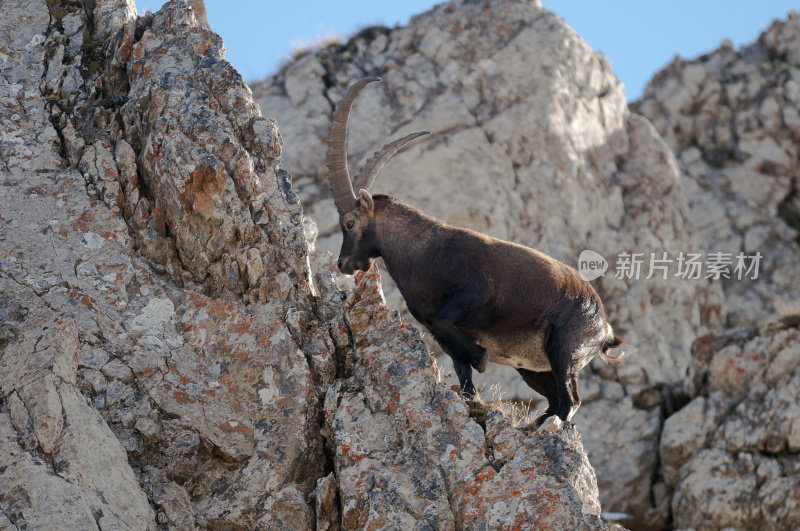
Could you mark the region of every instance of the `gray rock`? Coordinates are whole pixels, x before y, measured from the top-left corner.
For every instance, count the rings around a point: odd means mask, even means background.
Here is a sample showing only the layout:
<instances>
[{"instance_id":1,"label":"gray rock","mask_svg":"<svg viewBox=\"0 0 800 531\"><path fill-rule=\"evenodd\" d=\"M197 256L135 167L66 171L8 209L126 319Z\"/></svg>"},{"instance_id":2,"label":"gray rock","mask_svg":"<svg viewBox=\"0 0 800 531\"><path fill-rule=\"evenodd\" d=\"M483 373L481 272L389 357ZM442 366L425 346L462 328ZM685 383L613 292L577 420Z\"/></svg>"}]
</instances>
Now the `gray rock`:
<instances>
[{"instance_id":1,"label":"gray rock","mask_svg":"<svg viewBox=\"0 0 800 531\"><path fill-rule=\"evenodd\" d=\"M102 374L109 378L121 380L125 381L133 379L133 374L130 368L125 363L118 359L113 359L104 365L101 370Z\"/></svg>"},{"instance_id":2,"label":"gray rock","mask_svg":"<svg viewBox=\"0 0 800 531\"><path fill-rule=\"evenodd\" d=\"M41 459L37 459L36 455L25 451L16 442L16 433L7 414L0 412L0 466L5 471L0 477L0 525L10 528L37 528L50 527L57 523L66 527L86 529L99 529L94 514L103 509L103 504L93 491L70 483L58 475Z\"/></svg>"},{"instance_id":3,"label":"gray rock","mask_svg":"<svg viewBox=\"0 0 800 531\"><path fill-rule=\"evenodd\" d=\"M786 494L797 480L796 362L796 320L798 292L798 213L796 168L798 131L797 64L791 60L800 50L797 14L790 14L786 20L777 20L752 44L735 51L729 44L692 61L678 58L655 76L634 109L648 117L677 154L684 188L689 192L689 214L696 227L698 238L707 251L725 251L732 256L762 254L757 277L753 271L739 278L732 263L730 278L720 281L725 295L722 310L726 325L739 328L724 335L698 339L685 384L691 402L665 421L659 448L663 479L669 490L673 520L678 528L758 527L768 529L794 528L798 521L798 503ZM780 325L773 322L780 316L786 317Z\"/></svg>"},{"instance_id":4,"label":"gray rock","mask_svg":"<svg viewBox=\"0 0 800 531\"><path fill-rule=\"evenodd\" d=\"M325 397L325 434L335 449L334 462L342 510L342 528L385 527L453 529L488 529L512 523L521 526L546 525L561 529L606 529L599 515L600 508L594 476L586 473L590 467L575 427L562 427L529 435L509 433L512 428L494 411L486 429L502 458L489 454L485 431L471 418L468 408L457 394L439 384L427 350L417 331L384 307L375 311L382 298L378 274L374 269L357 277L356 286L349 299L347 316L355 345L351 377L333 382Z\"/></svg>"},{"instance_id":5,"label":"gray rock","mask_svg":"<svg viewBox=\"0 0 800 531\"><path fill-rule=\"evenodd\" d=\"M737 51L727 44L695 60L676 59L655 77L631 108L649 118L679 157L683 185L690 194L689 212L705 252L722 251L732 253L731 278L722 281L725 299L724 311L728 326L746 326L774 315L798 299L798 268L794 266L800 253L797 238L800 223L796 175L797 143L800 133L796 123L800 103L797 90L800 68L788 58L800 54L799 17L791 14L788 19L773 22L756 42ZM750 256L758 252L762 255L757 277L735 273L735 258L740 253Z\"/></svg>"},{"instance_id":6,"label":"gray rock","mask_svg":"<svg viewBox=\"0 0 800 531\"><path fill-rule=\"evenodd\" d=\"M657 467L659 434L661 427L660 411L656 408L649 410L640 409L634 406L630 396L615 400L597 400L581 406L573 419L577 425L582 427L583 439L588 458L595 466L599 490L606 493L607 505L617 511L637 516L639 520L637 527L647 525L654 528L665 525L666 521L650 521L655 515L648 514L651 510L651 488L653 481L653 472Z\"/></svg>"},{"instance_id":7,"label":"gray rock","mask_svg":"<svg viewBox=\"0 0 800 531\"><path fill-rule=\"evenodd\" d=\"M800 505L789 493L800 477L797 440L800 415L795 391L800 383L800 334L795 323L782 321L757 329L743 330L699 340L694 353L695 362L690 370L690 392L696 396L688 405L666 420L660 443L660 454L666 480L673 489L671 506L676 528L723 527L782 529L795 527L800 521Z\"/></svg>"},{"instance_id":8,"label":"gray rock","mask_svg":"<svg viewBox=\"0 0 800 531\"><path fill-rule=\"evenodd\" d=\"M416 130L432 130L434 135L399 154L385 169L373 192L390 194L452 224L463 226L540 249L575 267L580 251L591 248L610 261L610 272L595 282L614 328L635 347L617 366L595 368L596 375L622 383L621 392L631 394L681 380L690 362L690 344L698 335L719 329L722 288L719 283L647 276L650 261L645 261L639 279L617 278L620 252L642 252L644 257L701 248L690 214L690 204L674 154L648 120L627 110L624 91L603 55L594 52L563 21L534 2L508 1L485 3L452 1L416 17L408 27L367 31L345 43L313 52L252 87L264 113L276 117L285 141L281 162L294 174L304 206L319 228L316 249L339 252L338 218L327 191L324 142L333 106L352 82L366 75L380 75L385 83L365 90L352 110L348 148L353 170L388 140ZM611 476L601 487L601 499L607 509L648 511L660 412L622 409L647 419L644 433L632 422L621 435L612 423L592 422L582 433L598 470L618 471L619 449L607 443L620 436L648 458L625 460L625 478L638 478L628 485ZM486 373L474 377L483 394L527 401L536 396L513 370L491 364ZM387 303L413 322L391 280L383 279ZM619 402L606 399L591 408L600 419L618 415ZM439 358L448 383L456 384L449 360ZM698 68L691 79L706 79ZM428 337L429 348L439 350Z\"/></svg>"}]
</instances>

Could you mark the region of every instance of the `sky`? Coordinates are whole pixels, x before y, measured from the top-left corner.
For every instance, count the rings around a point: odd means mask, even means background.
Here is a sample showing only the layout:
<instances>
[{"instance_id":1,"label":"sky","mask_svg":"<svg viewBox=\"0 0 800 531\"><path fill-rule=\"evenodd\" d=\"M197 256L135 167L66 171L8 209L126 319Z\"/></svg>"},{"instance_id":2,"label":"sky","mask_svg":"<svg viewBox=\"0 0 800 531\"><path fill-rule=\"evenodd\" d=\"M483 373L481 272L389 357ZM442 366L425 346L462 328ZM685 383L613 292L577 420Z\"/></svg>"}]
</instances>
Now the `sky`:
<instances>
[{"instance_id":1,"label":"sky","mask_svg":"<svg viewBox=\"0 0 800 531\"><path fill-rule=\"evenodd\" d=\"M542 0L545 7L559 15L595 50L605 54L618 78L624 83L628 100L637 99L649 79L677 55L689 59L715 49L727 38L737 47L753 42L772 20L785 17L790 10L800 8L798 0L673 0L663 1L641 0ZM381 1L375 0L205 0L210 27L224 38L226 57L248 82L261 80L275 71L281 63L289 59L294 50L335 37L345 40L362 27L379 24L390 27L407 24L409 17L427 10L438 2L426 0ZM136 0L138 12L159 10L163 0Z\"/></svg>"}]
</instances>

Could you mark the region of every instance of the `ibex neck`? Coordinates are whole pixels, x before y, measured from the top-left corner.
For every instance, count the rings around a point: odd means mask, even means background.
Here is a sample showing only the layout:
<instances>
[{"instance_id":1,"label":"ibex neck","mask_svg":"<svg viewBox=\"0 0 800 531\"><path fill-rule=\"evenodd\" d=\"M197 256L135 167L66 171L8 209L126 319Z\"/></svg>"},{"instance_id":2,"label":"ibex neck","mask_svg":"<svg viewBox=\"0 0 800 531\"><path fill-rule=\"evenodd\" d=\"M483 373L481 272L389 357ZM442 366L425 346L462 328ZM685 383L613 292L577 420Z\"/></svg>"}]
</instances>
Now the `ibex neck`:
<instances>
[{"instance_id":1,"label":"ibex neck","mask_svg":"<svg viewBox=\"0 0 800 531\"><path fill-rule=\"evenodd\" d=\"M430 236L434 228L440 224L437 220L410 206L397 201L393 198L386 196L375 196L376 233L379 251L393 276L394 265L401 261L407 261L408 257L413 254L410 249L424 244Z\"/></svg>"}]
</instances>

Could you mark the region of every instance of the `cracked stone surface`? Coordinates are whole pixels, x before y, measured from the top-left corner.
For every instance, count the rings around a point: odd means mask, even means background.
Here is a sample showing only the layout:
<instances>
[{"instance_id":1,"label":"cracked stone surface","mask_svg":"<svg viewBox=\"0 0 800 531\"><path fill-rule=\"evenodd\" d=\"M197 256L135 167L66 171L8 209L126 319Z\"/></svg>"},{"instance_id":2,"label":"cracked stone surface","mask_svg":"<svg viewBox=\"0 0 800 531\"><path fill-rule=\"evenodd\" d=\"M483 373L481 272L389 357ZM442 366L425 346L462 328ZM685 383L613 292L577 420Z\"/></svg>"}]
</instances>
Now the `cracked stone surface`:
<instances>
[{"instance_id":1,"label":"cracked stone surface","mask_svg":"<svg viewBox=\"0 0 800 531\"><path fill-rule=\"evenodd\" d=\"M666 420L659 449L665 480L672 492L670 503L676 528L744 528L785 529L800 526L800 503L794 487L800 480L800 409L796 398L800 383L800 321L796 319L770 323L758 328L702 338L695 344L695 359L688 376L688 386L691 402Z\"/></svg>"},{"instance_id":2,"label":"cracked stone surface","mask_svg":"<svg viewBox=\"0 0 800 531\"><path fill-rule=\"evenodd\" d=\"M762 254L758 280L744 283L733 277L723 281L725 324L739 330L697 339L681 400L688 403L665 420L659 444L660 465L653 493L658 495L661 511L670 511L674 528L741 528L784 529L798 526L798 501L795 495L798 469L797 426L797 361L798 267L798 163L797 142L800 132L800 68L800 17L795 13L774 22L753 43L736 50L728 43L694 60L677 59L656 75L632 108L648 117L677 155L684 188L689 195L689 214L705 247L732 254Z\"/></svg>"},{"instance_id":3,"label":"cracked stone surface","mask_svg":"<svg viewBox=\"0 0 800 531\"><path fill-rule=\"evenodd\" d=\"M136 19L133 1L98 0L92 8L37 0L0 3L0 359L0 527L22 528L253 529L353 529L364 526L477 529L504 525L604 529L595 476L575 427L554 425L543 433L523 433L493 410L490 433L472 419L463 400L439 380L436 366L417 331L384 305L376 272L357 278L352 291L343 290L325 264L325 255L309 252L302 209L288 173L277 164L284 145L275 121L263 116L242 79L223 58L223 44L183 2L173 1L156 14Z\"/></svg>"},{"instance_id":4,"label":"cracked stone surface","mask_svg":"<svg viewBox=\"0 0 800 531\"><path fill-rule=\"evenodd\" d=\"M300 198L317 224L316 248L337 253L340 239L337 214L326 188L325 141L333 108L353 80L377 74L384 82L364 90L352 110L348 146L352 169L388 141L417 130L432 130L434 135L399 154L386 166L373 191L388 193L446 221L534 247L575 266L581 249L592 249L609 259L612 274L620 252L671 253L703 247L695 234L677 160L650 121L628 110L623 89L603 55L596 53L558 17L536 2L510 0L498 2L449 1L413 18L408 27L366 29L343 44L328 46L291 62L274 75L252 87L261 108L277 118L286 144L282 163L292 170ZM637 400L638 395L659 395L657 390L681 381L690 362L690 345L697 336L717 329L721 321L721 284L702 280L645 278L647 263L639 280L619 279L610 273L595 282L615 330L636 347L615 367L597 360L580 376L584 405L574 417L597 469L603 507L651 520L653 471L662 416L660 401ZM506 399L541 400L510 368L490 364L486 373L474 379L489 397L496 383ZM383 279L389 306L404 312L404 303L390 280ZM636 458L622 458L616 443L631 442ZM454 384L450 360L441 355L440 362ZM620 423L602 422L607 418L620 418Z\"/></svg>"},{"instance_id":5,"label":"cracked stone surface","mask_svg":"<svg viewBox=\"0 0 800 531\"><path fill-rule=\"evenodd\" d=\"M727 326L746 326L796 309L800 296L800 269L796 266L800 251L800 197L798 193L800 122L800 17L794 12L787 19L774 21L754 43L737 50L727 43L712 52L690 61L678 58L655 76L633 108L650 119L676 154L682 174L682 183L690 198L688 212L704 245L711 249L736 255L741 252L763 254L757 282L741 282L735 276L723 282Z\"/></svg>"},{"instance_id":6,"label":"cracked stone surface","mask_svg":"<svg viewBox=\"0 0 800 531\"><path fill-rule=\"evenodd\" d=\"M346 303L345 315L353 331L354 350L349 376L332 384L325 398L325 429L334 448L334 468L339 484L342 526L347 529L382 528L484 529L502 526L534 527L546 525L561 529L606 528L599 516L600 507L593 473L575 427L562 427L527 435L513 427L500 411L493 411L492 440L471 417L463 399L437 381L439 377L417 330L399 319L396 313L384 307L376 312L383 299L378 273L374 268L358 276L356 288ZM502 450L502 458L493 453L493 444Z\"/></svg>"}]
</instances>

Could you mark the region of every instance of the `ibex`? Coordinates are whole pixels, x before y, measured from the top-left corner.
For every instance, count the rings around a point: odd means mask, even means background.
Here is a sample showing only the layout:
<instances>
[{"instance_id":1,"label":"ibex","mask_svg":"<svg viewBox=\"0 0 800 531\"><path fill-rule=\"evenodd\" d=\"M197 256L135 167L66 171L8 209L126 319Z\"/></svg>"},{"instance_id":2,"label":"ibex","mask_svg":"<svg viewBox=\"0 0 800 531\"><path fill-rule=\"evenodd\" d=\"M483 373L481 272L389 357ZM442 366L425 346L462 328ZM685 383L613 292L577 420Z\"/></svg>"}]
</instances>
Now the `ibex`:
<instances>
[{"instance_id":1,"label":"ibex","mask_svg":"<svg viewBox=\"0 0 800 531\"><path fill-rule=\"evenodd\" d=\"M364 86L380 78L365 78L354 84L336 109L329 134L327 161L330 186L337 209L343 240L337 267L345 274L368 270L375 258L382 257L388 272L396 283L412 315L427 328L452 360L463 394L469 398L475 395L471 369L484 372L488 360L515 368L530 387L548 399L547 411L536 420L540 424L552 414L567 422L580 405L576 374L599 352L607 357L607 351L623 342L607 322L603 305L597 293L573 268L537 250L445 224L387 195L371 195L370 190L381 167L394 154L412 140L429 132L413 133L386 145L367 161L355 179L351 181L347 166L346 143L348 117L354 101Z\"/></svg>"}]
</instances>

